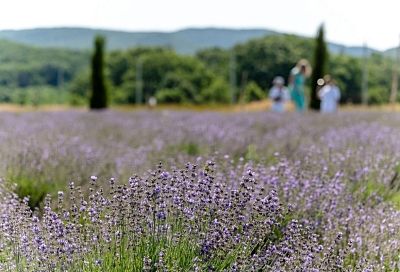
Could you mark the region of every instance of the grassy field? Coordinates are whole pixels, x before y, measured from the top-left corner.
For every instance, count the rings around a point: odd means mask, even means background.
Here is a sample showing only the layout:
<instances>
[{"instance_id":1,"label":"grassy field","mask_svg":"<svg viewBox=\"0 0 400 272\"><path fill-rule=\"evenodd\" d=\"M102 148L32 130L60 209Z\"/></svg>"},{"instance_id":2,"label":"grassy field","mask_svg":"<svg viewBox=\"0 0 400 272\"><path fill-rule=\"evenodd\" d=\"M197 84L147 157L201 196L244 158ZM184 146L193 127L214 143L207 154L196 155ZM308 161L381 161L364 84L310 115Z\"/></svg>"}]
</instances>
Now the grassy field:
<instances>
[{"instance_id":1,"label":"grassy field","mask_svg":"<svg viewBox=\"0 0 400 272\"><path fill-rule=\"evenodd\" d=\"M286 113L281 115L267 112L268 101L247 105L215 107L210 110L200 107L160 107L155 110L128 107L99 112L55 106L33 109L0 105L0 172L3 179L0 185L0 271L399 271L400 267L400 115L387 107L382 111L350 107L332 115Z\"/></svg>"}]
</instances>

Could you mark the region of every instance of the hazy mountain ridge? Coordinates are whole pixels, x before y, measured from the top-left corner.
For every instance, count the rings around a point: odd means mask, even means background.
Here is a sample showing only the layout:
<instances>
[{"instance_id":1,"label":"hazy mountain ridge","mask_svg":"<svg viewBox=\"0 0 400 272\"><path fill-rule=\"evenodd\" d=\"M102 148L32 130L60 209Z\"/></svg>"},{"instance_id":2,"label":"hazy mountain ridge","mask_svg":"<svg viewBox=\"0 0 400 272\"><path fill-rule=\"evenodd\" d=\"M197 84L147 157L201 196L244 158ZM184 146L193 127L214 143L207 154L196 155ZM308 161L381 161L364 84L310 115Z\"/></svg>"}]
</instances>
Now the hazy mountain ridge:
<instances>
[{"instance_id":1,"label":"hazy mountain ridge","mask_svg":"<svg viewBox=\"0 0 400 272\"><path fill-rule=\"evenodd\" d=\"M80 28L42 28L22 30L8 30L0 31L0 39L5 39L24 44L40 47L49 47L73 49L91 49L93 38L98 34L104 35L107 39L107 47L112 50L117 49L124 49L137 46L165 46L173 48L179 53L188 54L192 54L199 50L211 47L229 48L239 43L243 43L251 39L258 38L269 35L275 35L284 34L278 32L266 29L240 29L218 28L190 28L172 32L131 32L100 29ZM332 53L356 56L363 56L363 46L346 46L335 43L329 43L329 48ZM368 48L368 52L382 52L374 49Z\"/></svg>"},{"instance_id":2,"label":"hazy mountain ridge","mask_svg":"<svg viewBox=\"0 0 400 272\"><path fill-rule=\"evenodd\" d=\"M197 29L186 29L174 32L128 32L99 29L79 28L37 28L39 29L17 30L10 30L0 31L0 38L29 45L41 47L50 47L76 49L91 49L93 38L98 34L104 35L107 39L107 45L108 49L124 49L137 46L165 46L173 48L180 53L192 54L201 49L212 47L228 48L238 43L245 42L250 39L261 37L276 33L272 31L259 29L239 30L213 28Z\"/></svg>"}]
</instances>

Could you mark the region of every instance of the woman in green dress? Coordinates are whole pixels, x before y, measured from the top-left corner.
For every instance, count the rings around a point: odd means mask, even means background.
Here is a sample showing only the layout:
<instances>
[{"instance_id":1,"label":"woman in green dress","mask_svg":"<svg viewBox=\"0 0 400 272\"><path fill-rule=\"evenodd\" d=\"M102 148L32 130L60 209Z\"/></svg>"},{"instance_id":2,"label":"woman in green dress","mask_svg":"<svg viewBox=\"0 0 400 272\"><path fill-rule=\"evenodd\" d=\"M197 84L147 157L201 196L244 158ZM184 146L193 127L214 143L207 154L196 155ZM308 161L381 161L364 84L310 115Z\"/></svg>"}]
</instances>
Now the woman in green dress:
<instances>
[{"instance_id":1,"label":"woman in green dress","mask_svg":"<svg viewBox=\"0 0 400 272\"><path fill-rule=\"evenodd\" d=\"M307 77L311 74L311 68L307 60L301 59L297 64L292 70L289 80L291 89L291 97L294 104L297 112L304 112L306 108L306 103L304 87L305 81Z\"/></svg>"}]
</instances>

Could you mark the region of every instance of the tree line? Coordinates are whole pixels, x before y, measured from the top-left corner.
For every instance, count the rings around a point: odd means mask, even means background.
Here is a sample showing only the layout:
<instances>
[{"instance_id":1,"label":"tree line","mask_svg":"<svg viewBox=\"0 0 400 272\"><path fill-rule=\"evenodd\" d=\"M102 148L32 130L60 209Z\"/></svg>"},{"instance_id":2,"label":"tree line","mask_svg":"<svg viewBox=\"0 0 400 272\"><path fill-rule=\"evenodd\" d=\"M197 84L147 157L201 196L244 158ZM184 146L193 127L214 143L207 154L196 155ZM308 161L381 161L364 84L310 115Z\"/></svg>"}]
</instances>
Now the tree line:
<instances>
[{"instance_id":1,"label":"tree line","mask_svg":"<svg viewBox=\"0 0 400 272\"><path fill-rule=\"evenodd\" d=\"M288 35L277 35L250 40L245 43L239 44L230 49L212 48L200 51L193 55L181 55L168 48L154 47L140 47L123 50L104 51L104 82L104 88L109 90L107 101L113 104L143 104L151 97L156 97L160 103L191 103L195 104L218 103L238 103L264 99L274 77L280 75L287 79L291 69L300 58L312 60L316 44L314 39ZM44 49L25 47L20 48L15 45L6 43L7 50L0 54L0 102L27 103L68 103L76 105L86 105L90 97L92 87L90 58L92 53L85 51L74 51L59 49ZM363 59L342 54L331 54L325 68L336 80L342 92L342 103L361 103L361 91ZM368 58L368 103L375 104L388 102L391 83L393 60L378 53L373 53Z\"/></svg>"},{"instance_id":2,"label":"tree line","mask_svg":"<svg viewBox=\"0 0 400 272\"><path fill-rule=\"evenodd\" d=\"M388 102L391 79L392 60L378 53L369 55L367 63L362 59L341 54L327 56L328 52L324 39L323 27L321 26L316 39L306 38L290 35L269 36L261 39L255 39L236 46L231 49L212 48L200 51L194 56L179 55L170 49L162 48L135 48L123 51L114 51L107 55L108 60L106 66L107 75L106 80L111 90L111 100L115 103L144 103L150 97L156 97L160 103L227 103L248 102L265 98L274 77L278 75L288 78L291 69L300 58L313 59L314 71L308 90L311 101L310 107L318 110L319 102L316 98L316 80L328 72L334 78L342 91L341 103L352 103L357 104L362 102L362 65L367 65L369 75L367 99L369 104L379 104ZM81 88L75 85L75 91Z\"/></svg>"}]
</instances>

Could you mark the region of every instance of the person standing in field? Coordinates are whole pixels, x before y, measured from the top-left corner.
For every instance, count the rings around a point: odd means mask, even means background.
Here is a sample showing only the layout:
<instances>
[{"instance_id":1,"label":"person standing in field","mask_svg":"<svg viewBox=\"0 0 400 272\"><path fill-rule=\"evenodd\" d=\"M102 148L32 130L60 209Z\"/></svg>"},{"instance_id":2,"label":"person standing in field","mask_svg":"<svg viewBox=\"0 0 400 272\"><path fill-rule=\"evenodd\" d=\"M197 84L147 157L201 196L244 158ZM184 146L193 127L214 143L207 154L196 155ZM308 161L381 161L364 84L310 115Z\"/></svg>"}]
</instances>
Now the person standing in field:
<instances>
[{"instance_id":1,"label":"person standing in field","mask_svg":"<svg viewBox=\"0 0 400 272\"><path fill-rule=\"evenodd\" d=\"M273 101L272 110L272 111L281 113L285 111L285 104L289 99L290 101L290 95L287 87L283 86L285 85L284 77L278 76L274 78L273 82L273 86L270 90L269 95L270 99Z\"/></svg>"},{"instance_id":2,"label":"person standing in field","mask_svg":"<svg viewBox=\"0 0 400 272\"><path fill-rule=\"evenodd\" d=\"M320 111L323 113L329 113L336 112L337 110L337 105L340 99L340 90L335 83L335 81L328 75L327 74L324 78L325 85L318 91L318 97L320 98L321 102Z\"/></svg>"},{"instance_id":3,"label":"person standing in field","mask_svg":"<svg viewBox=\"0 0 400 272\"><path fill-rule=\"evenodd\" d=\"M308 61L302 58L297 64L291 71L289 79L289 84L291 91L291 97L294 104L297 112L304 112L306 108L306 104L305 93L304 87L306 78L310 76L311 72L311 68Z\"/></svg>"}]
</instances>

